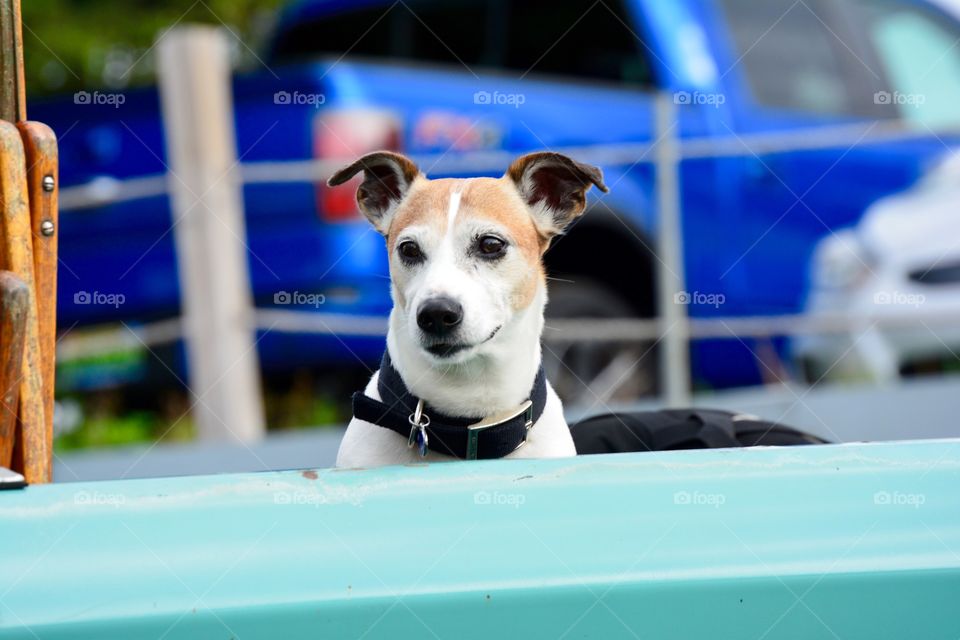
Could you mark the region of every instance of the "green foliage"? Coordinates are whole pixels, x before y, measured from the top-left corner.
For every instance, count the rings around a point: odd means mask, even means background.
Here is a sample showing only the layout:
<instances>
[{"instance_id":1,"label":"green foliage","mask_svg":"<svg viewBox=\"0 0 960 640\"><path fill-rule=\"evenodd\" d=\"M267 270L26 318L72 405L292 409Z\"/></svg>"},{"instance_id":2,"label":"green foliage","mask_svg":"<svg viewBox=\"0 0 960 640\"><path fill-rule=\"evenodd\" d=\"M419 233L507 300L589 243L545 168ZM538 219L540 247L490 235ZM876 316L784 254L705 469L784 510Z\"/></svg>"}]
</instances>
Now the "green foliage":
<instances>
[{"instance_id":1,"label":"green foliage","mask_svg":"<svg viewBox=\"0 0 960 640\"><path fill-rule=\"evenodd\" d=\"M57 436L54 444L57 451L118 446L152 442L160 440L167 442L179 441L183 442L193 440L195 427L189 415L174 422L166 422L157 413L146 411L136 411L117 415L102 414L88 417L74 430Z\"/></svg>"},{"instance_id":2,"label":"green foliage","mask_svg":"<svg viewBox=\"0 0 960 640\"><path fill-rule=\"evenodd\" d=\"M267 422L271 429L296 429L335 424L343 424L351 418L350 406L344 406L344 399L349 397L349 393L342 389L325 390L323 385L319 385L312 377L301 372L294 376L292 383L283 390L267 390L265 394L265 406Z\"/></svg>"},{"instance_id":3,"label":"green foliage","mask_svg":"<svg viewBox=\"0 0 960 640\"><path fill-rule=\"evenodd\" d=\"M147 394L133 393L122 386L93 392L64 394L58 398L60 415L64 418L57 430L54 445L56 451L98 448L158 442L191 442L196 436L196 425L191 412L193 398L181 389L158 389ZM349 394L341 388L330 388L329 380L318 381L308 373L298 372L291 381L265 391L264 402L270 430L314 428L345 423L350 417Z\"/></svg>"},{"instance_id":4,"label":"green foliage","mask_svg":"<svg viewBox=\"0 0 960 640\"><path fill-rule=\"evenodd\" d=\"M201 23L225 26L234 33L233 46L239 64L256 60L251 50L259 52L272 27L275 10L284 0L24 0L22 8L27 89L30 96L104 87L118 88L152 81L154 77L153 44L166 29L175 24Z\"/></svg>"}]
</instances>

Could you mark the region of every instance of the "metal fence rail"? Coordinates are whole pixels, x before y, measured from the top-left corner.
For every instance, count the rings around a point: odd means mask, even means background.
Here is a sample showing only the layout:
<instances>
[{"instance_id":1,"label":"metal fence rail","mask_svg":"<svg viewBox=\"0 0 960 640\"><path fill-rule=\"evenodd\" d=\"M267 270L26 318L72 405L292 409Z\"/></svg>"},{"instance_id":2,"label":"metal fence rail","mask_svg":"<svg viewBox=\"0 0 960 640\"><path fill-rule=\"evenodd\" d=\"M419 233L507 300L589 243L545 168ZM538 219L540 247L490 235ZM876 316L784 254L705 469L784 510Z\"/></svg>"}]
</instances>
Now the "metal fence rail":
<instances>
[{"instance_id":1,"label":"metal fence rail","mask_svg":"<svg viewBox=\"0 0 960 640\"><path fill-rule=\"evenodd\" d=\"M912 311L888 314L803 314L768 316L737 316L687 319L687 334L691 340L751 338L856 333L871 327L882 330L894 330L926 325L931 328L960 326L960 314L952 312ZM365 337L378 337L386 334L388 324L386 316L271 309L256 309L252 325L256 330L287 333ZM572 319L548 319L543 336L544 343L557 344L580 342L648 342L660 340L671 327L661 319L602 319L596 318ZM179 317L145 324L127 325L101 330L94 335L64 337L58 348L58 356L65 359L86 358L139 345L153 347L181 340L185 332Z\"/></svg>"},{"instance_id":2,"label":"metal fence rail","mask_svg":"<svg viewBox=\"0 0 960 640\"><path fill-rule=\"evenodd\" d=\"M705 137L680 138L677 142L677 160L681 161L705 158L739 157L795 151L811 151L854 147L925 138L932 135L945 137L960 136L960 129L950 128L935 129L919 128L901 119L877 122L809 128L784 132ZM105 175L87 183L63 188L60 193L62 211L86 209L151 197L164 196L169 194L167 174L154 174L120 180ZM240 166L241 181L245 184L269 184L323 182L343 165L344 159L313 159L307 160L249 162ZM411 154L411 158L434 174L501 173L517 155L513 152L480 150L464 154ZM613 167L656 163L654 143L620 143L616 144L570 146L557 147L553 150L592 164Z\"/></svg>"}]
</instances>

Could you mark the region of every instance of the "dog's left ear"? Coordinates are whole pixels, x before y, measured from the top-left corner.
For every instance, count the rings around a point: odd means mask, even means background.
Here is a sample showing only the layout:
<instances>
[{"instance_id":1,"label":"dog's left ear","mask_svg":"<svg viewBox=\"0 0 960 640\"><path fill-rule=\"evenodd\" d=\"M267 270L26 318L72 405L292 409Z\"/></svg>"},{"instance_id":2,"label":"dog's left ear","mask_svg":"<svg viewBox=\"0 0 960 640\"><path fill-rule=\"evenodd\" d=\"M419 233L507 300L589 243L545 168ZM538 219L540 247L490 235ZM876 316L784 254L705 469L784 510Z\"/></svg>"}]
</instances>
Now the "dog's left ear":
<instances>
[{"instance_id":1,"label":"dog's left ear","mask_svg":"<svg viewBox=\"0 0 960 640\"><path fill-rule=\"evenodd\" d=\"M560 233L577 217L585 210L585 193L592 185L604 192L609 192L604 182L601 170L593 166L578 162L562 154L550 152L538 152L522 156L512 163L506 174L515 184L525 202L529 205L533 213L537 227L544 236L549 238Z\"/></svg>"},{"instance_id":2,"label":"dog's left ear","mask_svg":"<svg viewBox=\"0 0 960 640\"><path fill-rule=\"evenodd\" d=\"M395 210L420 172L415 163L403 155L388 151L379 151L365 155L349 165L342 168L329 178L328 185L337 186L348 181L362 170L365 176L357 189L356 198L360 209L377 230L382 234L386 235Z\"/></svg>"}]
</instances>

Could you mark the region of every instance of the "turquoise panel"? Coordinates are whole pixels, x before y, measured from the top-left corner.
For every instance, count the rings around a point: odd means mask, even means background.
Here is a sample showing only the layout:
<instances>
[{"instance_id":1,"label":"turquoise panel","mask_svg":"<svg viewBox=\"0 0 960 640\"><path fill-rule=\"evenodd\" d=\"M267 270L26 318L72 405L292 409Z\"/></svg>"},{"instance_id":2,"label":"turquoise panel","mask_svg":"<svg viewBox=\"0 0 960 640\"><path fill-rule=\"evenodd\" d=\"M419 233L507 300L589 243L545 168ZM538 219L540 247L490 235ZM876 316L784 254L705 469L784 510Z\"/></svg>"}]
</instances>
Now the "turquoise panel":
<instances>
[{"instance_id":1,"label":"turquoise panel","mask_svg":"<svg viewBox=\"0 0 960 640\"><path fill-rule=\"evenodd\" d=\"M0 493L0 638L213 638L272 639L301 638L730 638L957 639L960 635L960 440L631 454L556 460L454 463L357 471L300 471L41 486Z\"/></svg>"}]
</instances>

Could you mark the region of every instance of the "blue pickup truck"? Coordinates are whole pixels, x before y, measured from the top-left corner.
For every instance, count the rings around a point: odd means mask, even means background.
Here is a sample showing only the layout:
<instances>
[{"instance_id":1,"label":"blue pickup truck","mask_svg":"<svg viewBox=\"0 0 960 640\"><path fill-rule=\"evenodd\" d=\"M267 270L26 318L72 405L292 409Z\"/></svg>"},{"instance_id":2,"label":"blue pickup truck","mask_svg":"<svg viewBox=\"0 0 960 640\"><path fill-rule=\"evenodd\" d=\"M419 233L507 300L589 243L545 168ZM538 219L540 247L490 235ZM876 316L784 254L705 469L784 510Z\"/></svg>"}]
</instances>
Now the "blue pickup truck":
<instances>
[{"instance_id":1,"label":"blue pickup truck","mask_svg":"<svg viewBox=\"0 0 960 640\"><path fill-rule=\"evenodd\" d=\"M637 150L655 139L654 95L668 91L678 105L675 132L682 141L726 142L727 152L698 154L680 165L687 301L692 318L796 313L802 310L807 265L814 243L833 230L854 224L870 202L909 186L960 140L960 22L947 8L918 0L483 0L439 1L305 0L285 7L256 69L236 76L234 84L236 134L243 163L348 159L380 147L436 160L422 167L432 175L501 174L506 165L482 160L547 148L580 148L603 168L611 193L592 200L588 214L548 254L554 317L649 317L656 316L654 167ZM259 308L283 304L285 291L323 294L322 313L384 316L390 305L383 240L358 216L351 189L331 190L317 182L248 182L244 193L253 294ZM60 327L157 320L177 315L180 303L169 198L158 193L133 200L62 211L59 317ZM164 137L157 89L141 87L121 95L89 94L31 104L30 118L48 122L60 136L63 188L164 175ZM269 332L258 344L265 370L377 361L382 338ZM705 389L758 383L765 372L749 340L700 340L691 347L695 385ZM576 378L603 368L603 350L577 346L564 355ZM805 145L803 132L864 124L864 135ZM906 123L909 135L871 136L891 122ZM790 133L795 149L762 143ZM773 340L771 353L784 355L785 341Z\"/></svg>"}]
</instances>

